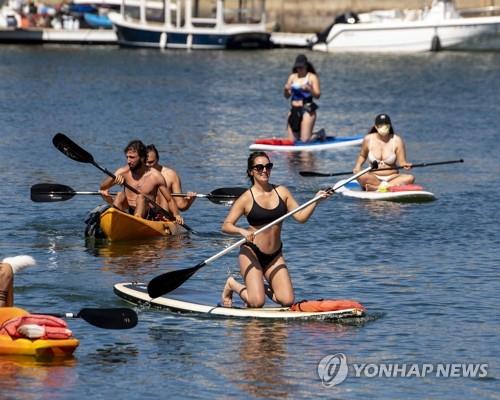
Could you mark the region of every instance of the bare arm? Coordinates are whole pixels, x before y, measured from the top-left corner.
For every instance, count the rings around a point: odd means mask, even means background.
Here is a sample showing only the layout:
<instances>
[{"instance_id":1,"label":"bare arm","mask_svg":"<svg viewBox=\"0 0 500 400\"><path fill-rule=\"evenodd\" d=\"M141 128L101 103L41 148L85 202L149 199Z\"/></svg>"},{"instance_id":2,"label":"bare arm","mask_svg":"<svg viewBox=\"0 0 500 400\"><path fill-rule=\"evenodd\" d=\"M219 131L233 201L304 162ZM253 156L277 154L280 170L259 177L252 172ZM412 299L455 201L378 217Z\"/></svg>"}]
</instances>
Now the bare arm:
<instances>
[{"instance_id":1,"label":"bare arm","mask_svg":"<svg viewBox=\"0 0 500 400\"><path fill-rule=\"evenodd\" d=\"M310 93L317 99L319 99L321 94L320 83L318 75L312 74L310 76L311 83L309 86Z\"/></svg>"},{"instance_id":2,"label":"bare arm","mask_svg":"<svg viewBox=\"0 0 500 400\"><path fill-rule=\"evenodd\" d=\"M401 137L397 136L397 144L396 153L398 164L405 169L409 170L412 166L412 164L407 161L406 158L406 151L405 144Z\"/></svg>"},{"instance_id":3,"label":"bare arm","mask_svg":"<svg viewBox=\"0 0 500 400\"><path fill-rule=\"evenodd\" d=\"M158 172L158 177L160 185L158 186L158 190L161 194L167 200L168 210L172 213L175 218L175 222L179 224L183 224L184 220L180 214L174 199L170 194L170 190L168 190L167 184L164 179L162 175Z\"/></svg>"},{"instance_id":4,"label":"bare arm","mask_svg":"<svg viewBox=\"0 0 500 400\"><path fill-rule=\"evenodd\" d=\"M238 221L240 217L244 215L247 204L251 201L251 197L248 190L236 200L232 206L228 214L223 223L222 227L222 231L228 234L241 235L249 240L253 240L253 231L250 229L244 229L236 226L236 222Z\"/></svg>"},{"instance_id":5,"label":"bare arm","mask_svg":"<svg viewBox=\"0 0 500 400\"><path fill-rule=\"evenodd\" d=\"M289 75L288 79L284 87L284 95L286 99L290 98L292 93L291 90L292 83L294 74L290 74L292 75Z\"/></svg>"},{"instance_id":6,"label":"bare arm","mask_svg":"<svg viewBox=\"0 0 500 400\"><path fill-rule=\"evenodd\" d=\"M175 197L174 200L179 210L184 211L188 210L196 199L196 192L187 192L188 196L184 197ZM172 193L182 193L182 187L180 178L177 173L172 171L168 177L172 183L171 187L172 189Z\"/></svg>"},{"instance_id":7,"label":"bare arm","mask_svg":"<svg viewBox=\"0 0 500 400\"><path fill-rule=\"evenodd\" d=\"M293 217L297 222L301 223L305 223L310 217L318 204L322 200L318 200L293 215ZM299 205L286 187L281 186L278 188L280 196L284 199L287 206L288 213L289 212L299 207ZM321 190L316 193L315 197L317 196L321 196L324 198L331 196L326 191Z\"/></svg>"},{"instance_id":8,"label":"bare arm","mask_svg":"<svg viewBox=\"0 0 500 400\"><path fill-rule=\"evenodd\" d=\"M353 169L353 173L357 173L362 170L361 169L362 166L365 162L368 156L368 140L366 136L364 140L363 140L361 148L354 167Z\"/></svg>"},{"instance_id":9,"label":"bare arm","mask_svg":"<svg viewBox=\"0 0 500 400\"><path fill-rule=\"evenodd\" d=\"M100 192L102 197L107 203L111 204L113 203L113 199L109 192L110 188L116 185L122 185L125 181L123 174L128 171L128 167L123 167L114 172L114 176L115 174L115 179L111 177L106 177L101 183L99 192Z\"/></svg>"}]
</instances>

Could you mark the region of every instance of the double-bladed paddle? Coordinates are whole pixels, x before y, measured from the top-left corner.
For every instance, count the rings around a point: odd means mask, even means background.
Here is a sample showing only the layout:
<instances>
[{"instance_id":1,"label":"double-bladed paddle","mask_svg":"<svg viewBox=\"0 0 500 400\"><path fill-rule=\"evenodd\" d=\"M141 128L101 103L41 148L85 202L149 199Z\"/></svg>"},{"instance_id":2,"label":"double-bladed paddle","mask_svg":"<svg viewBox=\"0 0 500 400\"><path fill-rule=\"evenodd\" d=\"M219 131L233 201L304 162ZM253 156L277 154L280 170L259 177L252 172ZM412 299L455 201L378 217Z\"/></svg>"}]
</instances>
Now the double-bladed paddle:
<instances>
[{"instance_id":1,"label":"double-bladed paddle","mask_svg":"<svg viewBox=\"0 0 500 400\"><path fill-rule=\"evenodd\" d=\"M35 202L52 202L65 201L70 199L77 195L100 195L101 193L97 191L75 191L70 187L62 184L40 183L41 184L36 184L31 187L31 200ZM244 188L238 187L228 187L226 188L219 188L214 190L208 194L197 194L196 197L201 198L205 198L216 204L230 204L248 189ZM172 196L182 197L187 196L187 193L171 193Z\"/></svg>"},{"instance_id":2,"label":"double-bladed paddle","mask_svg":"<svg viewBox=\"0 0 500 400\"><path fill-rule=\"evenodd\" d=\"M100 328L109 329L129 329L134 327L137 325L138 319L137 313L133 310L129 308L83 308L77 313L52 313L44 314L64 318L81 318L90 324Z\"/></svg>"},{"instance_id":3,"label":"double-bladed paddle","mask_svg":"<svg viewBox=\"0 0 500 400\"><path fill-rule=\"evenodd\" d=\"M201 268L205 266L241 245L248 240L244 238L211 257L201 262L194 267L178 270L168 272L157 276L150 281L147 288L149 296L153 298L159 297L172 291L181 285ZM279 223L288 217L292 215L323 198L322 196L317 196L277 219L255 231L253 235L257 235L262 232ZM333 193L339 188L356 179L360 176L378 167L375 161L371 166L354 175L342 183L325 190L328 192Z\"/></svg>"},{"instance_id":4,"label":"double-bladed paddle","mask_svg":"<svg viewBox=\"0 0 500 400\"><path fill-rule=\"evenodd\" d=\"M325 173L310 171L300 171L299 174L305 177L328 177L337 176L348 175L352 174L352 171L345 172L331 173ZM440 165L456 163L460 163L464 162L463 158L458 160L445 161L439 162L435 162L415 164L412 165L412 168ZM405 167L394 167L390 168L384 168L376 169L376 171L402 169Z\"/></svg>"},{"instance_id":5,"label":"double-bladed paddle","mask_svg":"<svg viewBox=\"0 0 500 400\"><path fill-rule=\"evenodd\" d=\"M94 159L92 155L75 143L65 135L61 133L57 133L53 139L53 143L56 148L68 157L76 161L84 163L90 163L103 172L114 179L117 177L111 172L105 168L101 167ZM168 211L161 207L153 200L146 196L147 201L154 205L158 212L170 219L175 220L174 216ZM123 186L137 194L141 194L138 190L124 182ZM181 224L185 229L193 233L193 230L185 224Z\"/></svg>"}]
</instances>

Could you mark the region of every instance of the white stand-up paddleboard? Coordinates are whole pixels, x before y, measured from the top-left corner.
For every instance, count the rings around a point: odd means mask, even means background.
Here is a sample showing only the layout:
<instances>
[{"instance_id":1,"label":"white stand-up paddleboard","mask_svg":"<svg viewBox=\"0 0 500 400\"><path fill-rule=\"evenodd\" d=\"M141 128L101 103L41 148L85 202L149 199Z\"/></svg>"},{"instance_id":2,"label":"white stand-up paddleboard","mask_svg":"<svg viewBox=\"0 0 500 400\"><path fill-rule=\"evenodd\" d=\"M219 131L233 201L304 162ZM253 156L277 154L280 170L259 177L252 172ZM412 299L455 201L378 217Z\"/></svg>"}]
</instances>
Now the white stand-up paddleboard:
<instances>
[{"instance_id":1,"label":"white stand-up paddleboard","mask_svg":"<svg viewBox=\"0 0 500 400\"><path fill-rule=\"evenodd\" d=\"M193 313L208 316L213 316L239 318L245 318L298 320L303 319L337 320L360 317L364 317L365 313L362 309L352 308L343 310L319 312L312 312L292 311L288 308L284 307L244 308L234 308L222 307L218 305L207 305L185 301L164 296L153 299L147 294L147 285L142 283L119 283L114 286L114 291L118 296L131 303L139 305L146 304L155 308L164 309L174 312L181 313Z\"/></svg>"},{"instance_id":2,"label":"white stand-up paddleboard","mask_svg":"<svg viewBox=\"0 0 500 400\"><path fill-rule=\"evenodd\" d=\"M318 151L335 149L358 145L362 144L363 136L338 137L332 136L326 136L324 140L316 140L308 142L295 141L281 138L269 138L257 139L254 143L249 146L249 150L292 152L305 151Z\"/></svg>"},{"instance_id":3,"label":"white stand-up paddleboard","mask_svg":"<svg viewBox=\"0 0 500 400\"><path fill-rule=\"evenodd\" d=\"M427 202L437 200L434 194L430 192L422 190L403 190L382 192L374 191L363 191L357 181L353 181L336 190L337 193L341 193L343 196L366 200L380 200L398 202ZM337 187L345 181L343 180L337 182L335 186Z\"/></svg>"}]
</instances>

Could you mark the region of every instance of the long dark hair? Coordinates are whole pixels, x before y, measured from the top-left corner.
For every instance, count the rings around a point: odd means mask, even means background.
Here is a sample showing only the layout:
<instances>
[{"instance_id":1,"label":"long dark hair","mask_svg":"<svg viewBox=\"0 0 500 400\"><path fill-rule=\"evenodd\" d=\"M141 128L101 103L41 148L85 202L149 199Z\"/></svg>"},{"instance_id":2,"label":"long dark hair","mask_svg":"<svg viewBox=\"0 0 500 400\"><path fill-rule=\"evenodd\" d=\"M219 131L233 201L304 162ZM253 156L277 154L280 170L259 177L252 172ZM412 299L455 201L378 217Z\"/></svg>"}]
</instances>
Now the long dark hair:
<instances>
[{"instance_id":1,"label":"long dark hair","mask_svg":"<svg viewBox=\"0 0 500 400\"><path fill-rule=\"evenodd\" d=\"M317 73L313 65L304 55L304 58L306 58L306 69L307 73L314 73L316 76L317 74ZM297 73L297 69L294 65L294 67L292 67L292 73Z\"/></svg>"},{"instance_id":2,"label":"long dark hair","mask_svg":"<svg viewBox=\"0 0 500 400\"><path fill-rule=\"evenodd\" d=\"M251 174L252 168L254 164L255 159L259 157L264 157L268 159L269 162L270 160L269 156L265 152L261 151L255 151L257 152L252 152L249 156L247 162L247 175L253 186L254 182L254 178Z\"/></svg>"}]
</instances>

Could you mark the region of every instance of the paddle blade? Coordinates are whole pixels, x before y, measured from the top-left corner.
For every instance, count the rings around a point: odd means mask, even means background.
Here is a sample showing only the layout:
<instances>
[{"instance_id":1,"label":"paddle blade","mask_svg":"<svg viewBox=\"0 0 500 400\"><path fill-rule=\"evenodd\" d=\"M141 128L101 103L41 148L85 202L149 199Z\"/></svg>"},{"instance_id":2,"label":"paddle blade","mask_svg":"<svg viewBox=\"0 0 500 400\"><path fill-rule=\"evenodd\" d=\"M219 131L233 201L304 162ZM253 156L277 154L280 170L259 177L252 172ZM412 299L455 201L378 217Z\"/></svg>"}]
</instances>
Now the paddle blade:
<instances>
[{"instance_id":1,"label":"paddle blade","mask_svg":"<svg viewBox=\"0 0 500 400\"><path fill-rule=\"evenodd\" d=\"M129 308L83 308L76 316L83 319L87 322L97 327L107 329L129 329L135 327L138 321L137 313L133 310Z\"/></svg>"},{"instance_id":2,"label":"paddle blade","mask_svg":"<svg viewBox=\"0 0 500 400\"><path fill-rule=\"evenodd\" d=\"M65 135L61 133L57 133L53 139L53 143L56 148L68 157L76 161L86 163L95 163L92 155L75 143Z\"/></svg>"},{"instance_id":3,"label":"paddle blade","mask_svg":"<svg viewBox=\"0 0 500 400\"><path fill-rule=\"evenodd\" d=\"M30 194L31 200L35 202L52 202L63 201L71 199L76 193L69 187L61 184L57 184L39 183L41 184L36 184L31 187Z\"/></svg>"},{"instance_id":4,"label":"paddle blade","mask_svg":"<svg viewBox=\"0 0 500 400\"><path fill-rule=\"evenodd\" d=\"M247 190L246 188L234 187L230 187L226 188L222 188L216 189L207 195L207 199L213 203L218 204L230 205L238 198Z\"/></svg>"},{"instance_id":5,"label":"paddle blade","mask_svg":"<svg viewBox=\"0 0 500 400\"><path fill-rule=\"evenodd\" d=\"M168 293L174 290L183 284L187 280L199 269L205 265L205 262L202 262L194 267L178 270L168 272L158 276L152 279L149 283L147 289L149 295L152 299L159 297Z\"/></svg>"},{"instance_id":6,"label":"paddle blade","mask_svg":"<svg viewBox=\"0 0 500 400\"><path fill-rule=\"evenodd\" d=\"M231 198L229 197L237 198L241 196L246 190L249 190L247 188L237 187L228 187L226 188L222 188L216 189L209 194L210 196L217 197L222 197Z\"/></svg>"},{"instance_id":7,"label":"paddle blade","mask_svg":"<svg viewBox=\"0 0 500 400\"><path fill-rule=\"evenodd\" d=\"M301 176L308 177L325 177L332 176L332 174L328 173L323 173L311 171L299 171L299 173Z\"/></svg>"}]
</instances>

